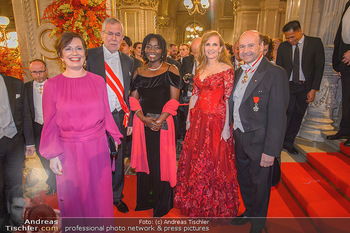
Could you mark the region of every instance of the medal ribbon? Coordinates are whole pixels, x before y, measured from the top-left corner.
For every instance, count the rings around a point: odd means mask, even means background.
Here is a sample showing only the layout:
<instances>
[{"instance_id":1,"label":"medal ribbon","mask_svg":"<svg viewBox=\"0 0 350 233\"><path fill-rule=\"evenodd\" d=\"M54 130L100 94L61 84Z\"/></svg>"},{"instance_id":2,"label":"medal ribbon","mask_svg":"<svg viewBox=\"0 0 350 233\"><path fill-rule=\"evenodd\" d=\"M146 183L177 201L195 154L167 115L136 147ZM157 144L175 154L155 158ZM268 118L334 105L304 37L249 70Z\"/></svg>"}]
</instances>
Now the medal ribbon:
<instances>
[{"instance_id":1,"label":"medal ribbon","mask_svg":"<svg viewBox=\"0 0 350 233\"><path fill-rule=\"evenodd\" d=\"M256 105L259 101L259 97L253 97L253 100Z\"/></svg>"},{"instance_id":2,"label":"medal ribbon","mask_svg":"<svg viewBox=\"0 0 350 233\"><path fill-rule=\"evenodd\" d=\"M119 79L118 78L106 62L105 61L106 76L106 80L107 84L113 91L115 93L122 108L125 113L124 117L123 122L124 127L127 127L129 122L130 112L127 105L125 101L124 94L124 90L122 85ZM118 89L119 87L119 91Z\"/></svg>"},{"instance_id":3,"label":"medal ribbon","mask_svg":"<svg viewBox=\"0 0 350 233\"><path fill-rule=\"evenodd\" d=\"M252 73L254 73L257 68L257 67L253 70L251 72L251 69L253 69L256 64L262 59L263 55L262 53L259 58L253 63L252 68L248 69L249 70L245 70L245 75L247 76L249 72Z\"/></svg>"}]
</instances>

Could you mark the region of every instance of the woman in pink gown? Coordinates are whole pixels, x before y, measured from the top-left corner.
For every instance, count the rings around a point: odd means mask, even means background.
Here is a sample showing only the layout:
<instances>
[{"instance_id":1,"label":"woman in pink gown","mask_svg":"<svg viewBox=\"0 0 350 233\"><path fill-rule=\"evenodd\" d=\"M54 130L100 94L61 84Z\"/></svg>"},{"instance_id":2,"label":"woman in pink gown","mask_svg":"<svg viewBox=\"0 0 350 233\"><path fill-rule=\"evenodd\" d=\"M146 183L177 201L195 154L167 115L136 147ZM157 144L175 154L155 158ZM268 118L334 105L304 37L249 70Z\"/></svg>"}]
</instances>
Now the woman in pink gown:
<instances>
[{"instance_id":1,"label":"woman in pink gown","mask_svg":"<svg viewBox=\"0 0 350 233\"><path fill-rule=\"evenodd\" d=\"M183 144L182 152L178 163L177 180L177 184L175 191L174 205L181 210L181 213L192 217L233 217L237 215L239 204L238 187L233 146L233 140L228 123L228 99L231 93L233 86L234 73L229 60L222 37L215 31L204 33L201 43L198 59L199 65L194 80L194 88L189 106L189 111L186 129L188 129Z\"/></svg>"},{"instance_id":2,"label":"woman in pink gown","mask_svg":"<svg viewBox=\"0 0 350 233\"><path fill-rule=\"evenodd\" d=\"M102 77L86 71L83 67L87 52L84 41L80 35L72 32L65 32L56 40L55 47L57 52L66 67L65 71L61 74L51 78L45 83L43 97L43 107L44 123L40 146L40 153L46 158L50 160L50 167L56 175L59 207L62 217L113 217L113 208L111 164L106 135L106 130L112 135L116 142L116 148L120 141L121 135L110 112L107 97L106 85Z\"/></svg>"}]
</instances>

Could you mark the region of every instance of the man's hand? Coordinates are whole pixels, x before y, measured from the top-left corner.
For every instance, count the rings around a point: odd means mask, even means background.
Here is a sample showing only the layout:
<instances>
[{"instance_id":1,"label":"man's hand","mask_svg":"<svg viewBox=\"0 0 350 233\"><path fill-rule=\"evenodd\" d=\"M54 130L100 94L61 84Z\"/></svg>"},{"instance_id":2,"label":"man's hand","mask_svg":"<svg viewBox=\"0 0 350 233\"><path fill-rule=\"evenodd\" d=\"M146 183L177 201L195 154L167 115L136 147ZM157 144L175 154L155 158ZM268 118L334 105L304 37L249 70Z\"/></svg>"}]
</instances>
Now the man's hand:
<instances>
[{"instance_id":1,"label":"man's hand","mask_svg":"<svg viewBox=\"0 0 350 233\"><path fill-rule=\"evenodd\" d=\"M133 128L131 127L127 127L127 136L130 136L132 134Z\"/></svg>"},{"instance_id":2,"label":"man's hand","mask_svg":"<svg viewBox=\"0 0 350 233\"><path fill-rule=\"evenodd\" d=\"M314 101L315 97L316 90L312 89L308 92L307 97L307 101L306 99L307 103L310 103Z\"/></svg>"},{"instance_id":3,"label":"man's hand","mask_svg":"<svg viewBox=\"0 0 350 233\"><path fill-rule=\"evenodd\" d=\"M348 50L348 51L344 53L342 62L347 65L350 65L350 50Z\"/></svg>"},{"instance_id":4,"label":"man's hand","mask_svg":"<svg viewBox=\"0 0 350 233\"><path fill-rule=\"evenodd\" d=\"M274 161L274 159L275 157L267 155L268 154L262 153L261 161L260 166L263 167L271 167L273 165Z\"/></svg>"},{"instance_id":5,"label":"man's hand","mask_svg":"<svg viewBox=\"0 0 350 233\"><path fill-rule=\"evenodd\" d=\"M28 146L27 145L25 154L29 156L32 156L34 154L35 150L35 146Z\"/></svg>"}]
</instances>

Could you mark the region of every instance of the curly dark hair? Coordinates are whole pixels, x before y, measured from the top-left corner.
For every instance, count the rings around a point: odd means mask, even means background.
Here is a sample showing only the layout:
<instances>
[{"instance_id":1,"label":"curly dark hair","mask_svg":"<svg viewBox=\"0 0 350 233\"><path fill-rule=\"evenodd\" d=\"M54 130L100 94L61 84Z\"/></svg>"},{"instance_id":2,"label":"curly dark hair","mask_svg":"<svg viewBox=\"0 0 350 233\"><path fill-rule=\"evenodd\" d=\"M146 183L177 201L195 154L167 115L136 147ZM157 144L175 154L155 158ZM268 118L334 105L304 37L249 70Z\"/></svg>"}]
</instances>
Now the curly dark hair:
<instances>
[{"instance_id":1,"label":"curly dark hair","mask_svg":"<svg viewBox=\"0 0 350 233\"><path fill-rule=\"evenodd\" d=\"M274 60L274 56L273 52L274 48L274 44L271 38L267 35L263 35L263 42L264 46L268 45L268 50L266 55L265 56L269 61L273 61Z\"/></svg>"},{"instance_id":2,"label":"curly dark hair","mask_svg":"<svg viewBox=\"0 0 350 233\"><path fill-rule=\"evenodd\" d=\"M165 39L159 34L158 34L150 33L152 34L148 34L144 39L142 45L142 51L141 53L146 64L149 62L148 58L146 57L145 50L146 45L149 43L152 38L156 38L159 46L162 51L161 56L161 60L162 62L166 61L167 53L167 48Z\"/></svg>"}]
</instances>

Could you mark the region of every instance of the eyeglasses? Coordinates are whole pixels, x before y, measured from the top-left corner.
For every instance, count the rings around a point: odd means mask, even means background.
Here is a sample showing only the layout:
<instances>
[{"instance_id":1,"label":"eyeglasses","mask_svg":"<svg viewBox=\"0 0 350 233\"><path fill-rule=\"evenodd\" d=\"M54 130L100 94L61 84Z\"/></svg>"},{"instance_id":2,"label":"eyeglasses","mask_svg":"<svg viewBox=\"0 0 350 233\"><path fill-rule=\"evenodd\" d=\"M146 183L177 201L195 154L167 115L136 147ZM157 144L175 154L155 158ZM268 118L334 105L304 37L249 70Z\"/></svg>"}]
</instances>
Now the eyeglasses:
<instances>
[{"instance_id":1,"label":"eyeglasses","mask_svg":"<svg viewBox=\"0 0 350 233\"><path fill-rule=\"evenodd\" d=\"M121 37L123 35L119 32L115 33L111 32L107 31L109 32L102 31L105 33L109 36L112 37L113 35L117 37Z\"/></svg>"},{"instance_id":2,"label":"eyeglasses","mask_svg":"<svg viewBox=\"0 0 350 233\"><path fill-rule=\"evenodd\" d=\"M30 73L33 75L39 75L37 74L41 75L45 73L47 71L31 71Z\"/></svg>"}]
</instances>

